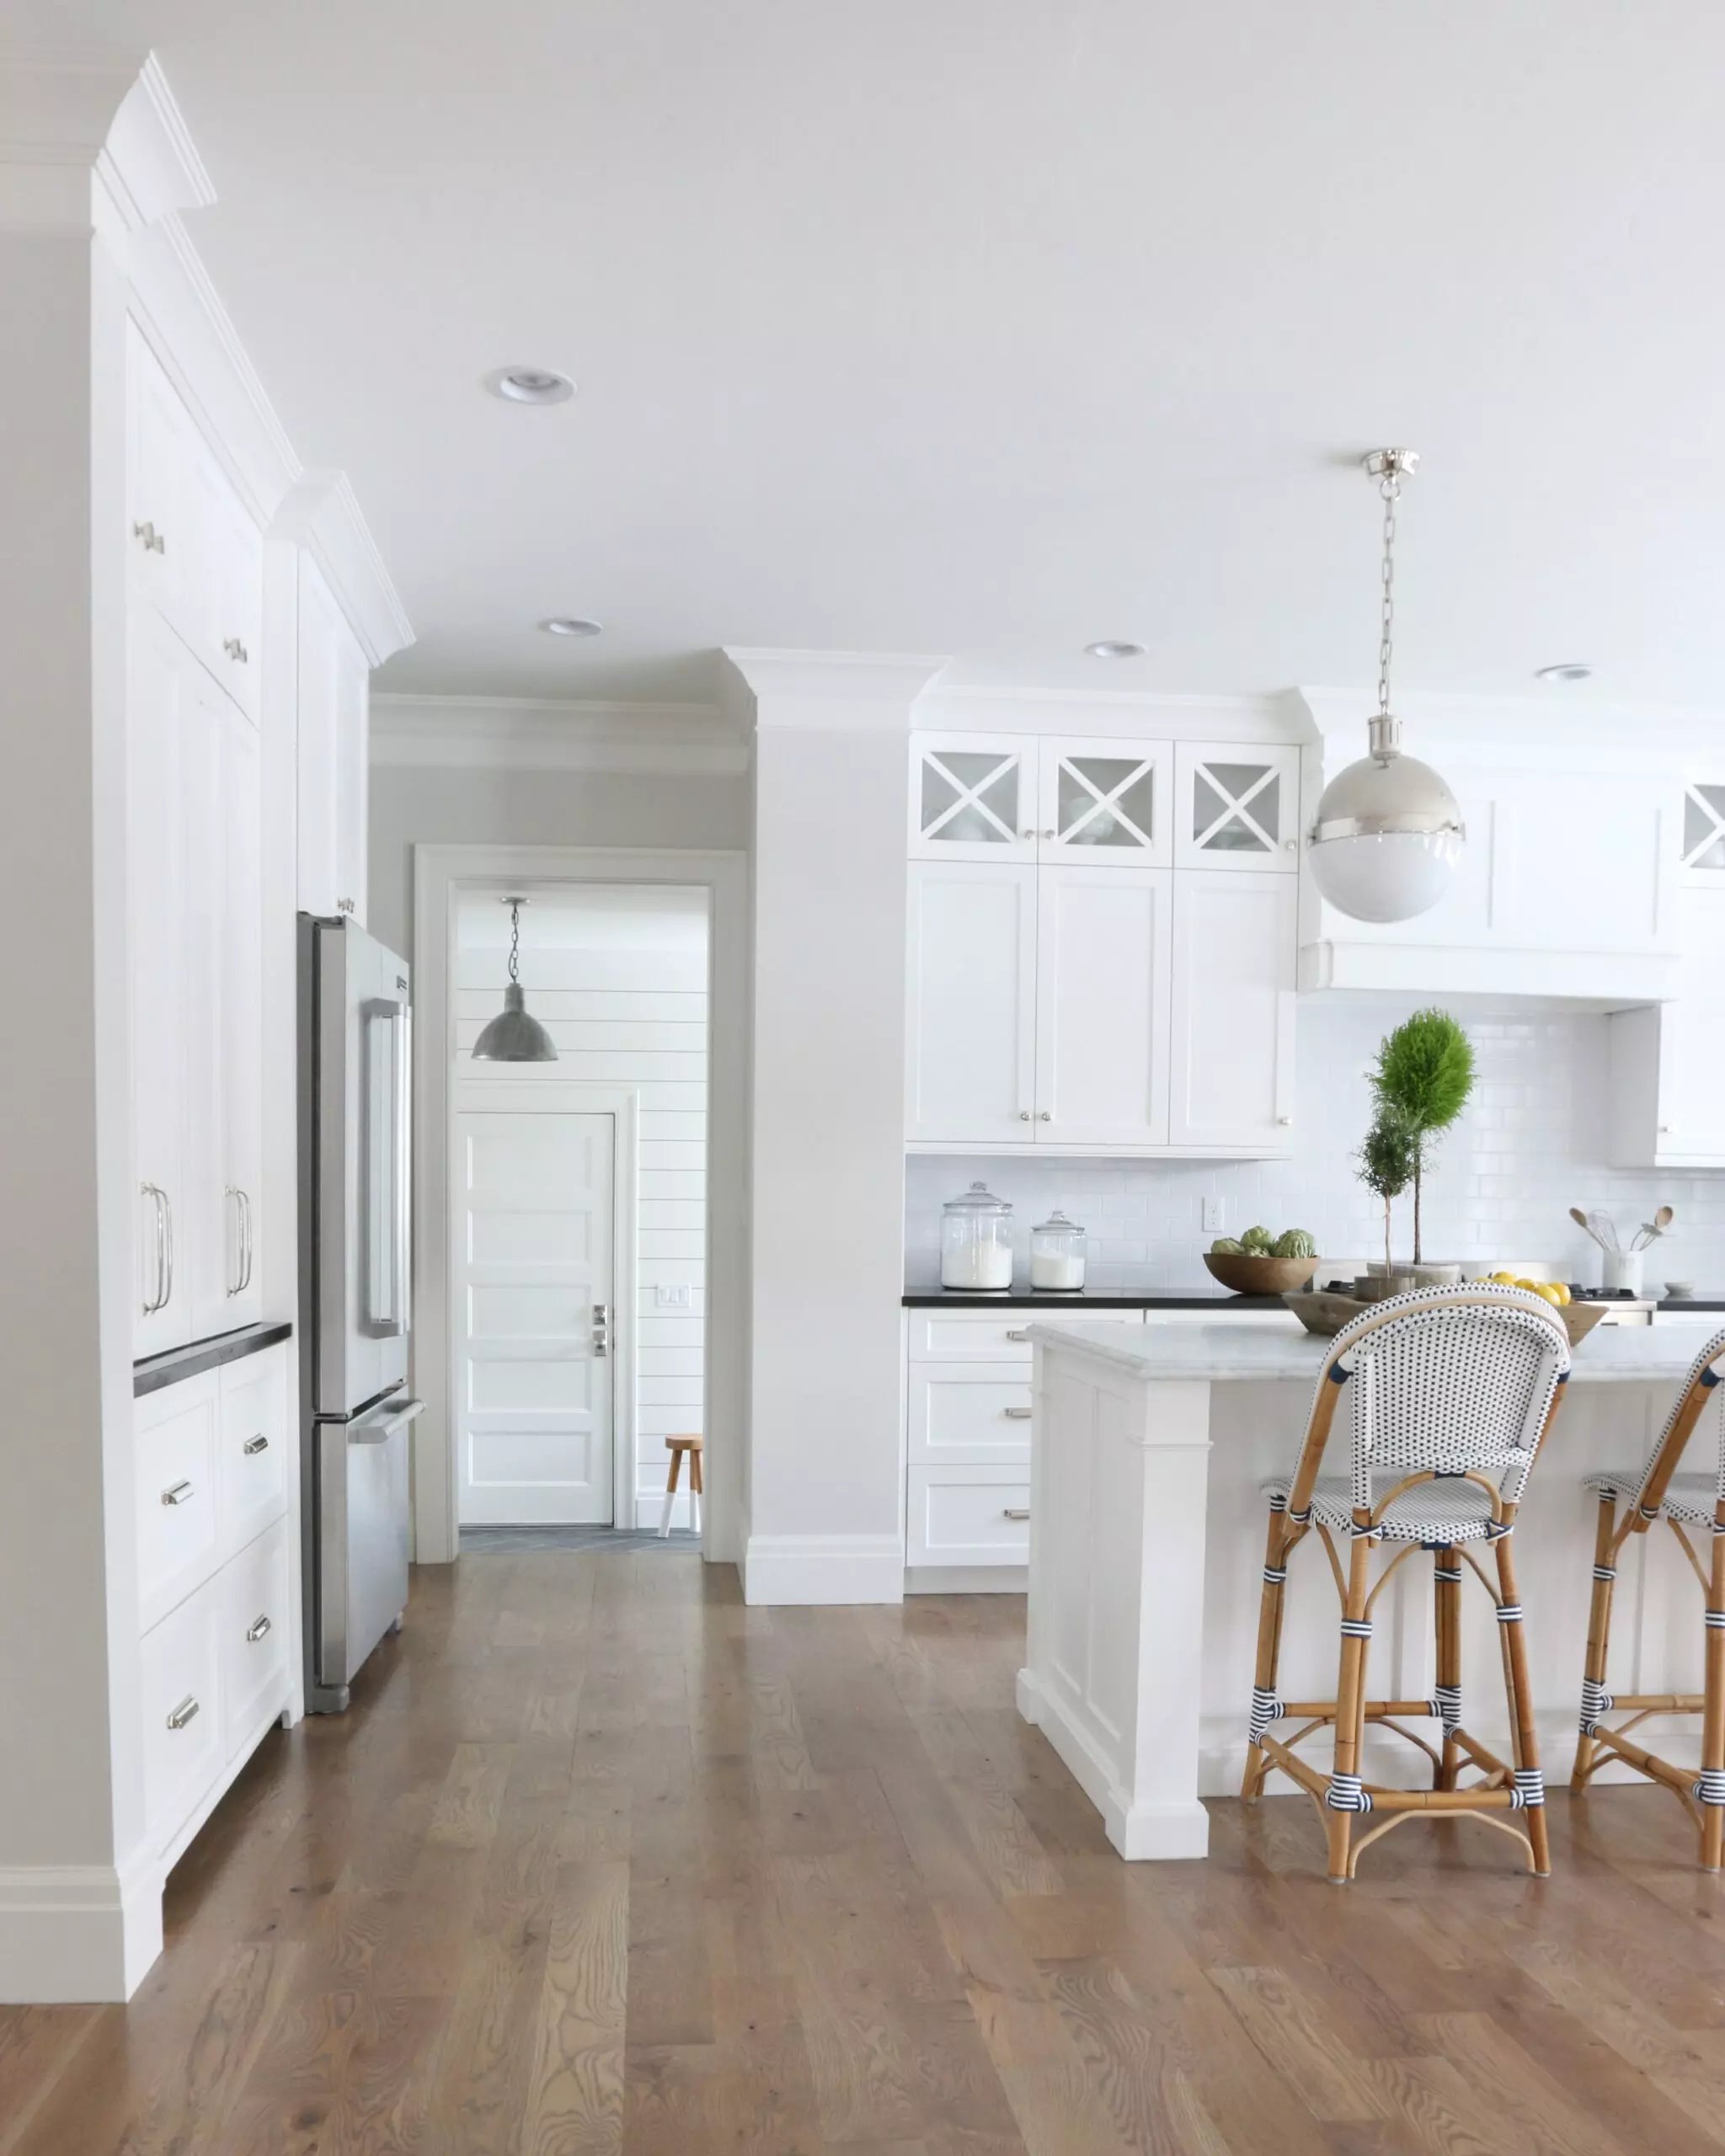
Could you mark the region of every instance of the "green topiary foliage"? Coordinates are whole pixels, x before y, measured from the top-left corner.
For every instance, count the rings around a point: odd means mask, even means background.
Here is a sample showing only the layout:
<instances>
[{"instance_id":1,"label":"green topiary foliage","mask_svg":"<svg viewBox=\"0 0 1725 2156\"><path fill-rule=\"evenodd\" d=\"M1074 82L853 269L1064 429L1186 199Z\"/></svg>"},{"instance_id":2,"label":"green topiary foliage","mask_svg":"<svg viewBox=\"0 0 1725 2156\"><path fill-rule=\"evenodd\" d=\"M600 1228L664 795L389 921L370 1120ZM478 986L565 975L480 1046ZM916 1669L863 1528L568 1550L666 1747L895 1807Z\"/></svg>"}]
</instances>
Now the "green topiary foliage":
<instances>
[{"instance_id":1,"label":"green topiary foliage","mask_svg":"<svg viewBox=\"0 0 1725 2156\"><path fill-rule=\"evenodd\" d=\"M1432 1139L1459 1118L1471 1092L1475 1072L1473 1051L1464 1030L1448 1013L1434 1008L1417 1012L1383 1039L1372 1081L1380 1106L1406 1129L1413 1142L1414 1262L1421 1259L1421 1202L1423 1179Z\"/></svg>"},{"instance_id":2,"label":"green topiary foliage","mask_svg":"<svg viewBox=\"0 0 1725 2156\"><path fill-rule=\"evenodd\" d=\"M1418 1159L1418 1137L1398 1114L1381 1104L1356 1156L1358 1177L1382 1201L1384 1210L1385 1259L1386 1267L1391 1263L1391 1203L1413 1181Z\"/></svg>"}]
</instances>

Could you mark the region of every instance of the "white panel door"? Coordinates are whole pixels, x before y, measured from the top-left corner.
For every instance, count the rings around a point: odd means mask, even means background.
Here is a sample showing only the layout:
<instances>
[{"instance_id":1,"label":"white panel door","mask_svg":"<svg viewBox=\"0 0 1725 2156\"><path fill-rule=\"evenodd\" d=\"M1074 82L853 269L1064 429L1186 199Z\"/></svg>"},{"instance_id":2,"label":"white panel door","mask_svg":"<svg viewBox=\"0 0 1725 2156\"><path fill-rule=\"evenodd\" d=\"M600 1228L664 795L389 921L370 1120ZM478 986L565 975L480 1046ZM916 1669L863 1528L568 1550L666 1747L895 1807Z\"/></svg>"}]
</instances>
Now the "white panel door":
<instances>
[{"instance_id":1,"label":"white panel door","mask_svg":"<svg viewBox=\"0 0 1725 2156\"><path fill-rule=\"evenodd\" d=\"M1300 750L1284 744L1180 744L1177 750L1178 805L1176 812L1174 861L1178 867L1233 872L1295 873L1299 866Z\"/></svg>"},{"instance_id":2,"label":"white panel door","mask_svg":"<svg viewBox=\"0 0 1725 2156\"><path fill-rule=\"evenodd\" d=\"M1028 1145L1034 1134L1036 915L1038 870L1030 865L912 862L908 904L907 1135L912 1139Z\"/></svg>"},{"instance_id":3,"label":"white panel door","mask_svg":"<svg viewBox=\"0 0 1725 2156\"><path fill-rule=\"evenodd\" d=\"M467 1111L457 1117L458 1216L453 1299L458 1365L456 1430L459 1461L459 1519L465 1524L610 1524L613 1518L613 1413L609 1339L615 1308L613 1252L614 1117L604 1113Z\"/></svg>"},{"instance_id":4,"label":"white panel door","mask_svg":"<svg viewBox=\"0 0 1725 2156\"><path fill-rule=\"evenodd\" d=\"M1047 1142L1104 1145L1160 1145L1167 1143L1172 870L1082 867L1064 864L1039 871L1038 906L1036 1138Z\"/></svg>"},{"instance_id":5,"label":"white panel door","mask_svg":"<svg viewBox=\"0 0 1725 2156\"><path fill-rule=\"evenodd\" d=\"M1123 867L1168 867L1172 860L1174 753L1172 744L1107 739L1075 740L1049 739L1040 742L1039 857L1044 864L1061 859Z\"/></svg>"},{"instance_id":6,"label":"white panel door","mask_svg":"<svg viewBox=\"0 0 1725 2156\"><path fill-rule=\"evenodd\" d=\"M1038 743L1033 736L918 735L911 742L909 851L911 858L988 862L1037 859ZM842 814L842 804L835 803L832 813Z\"/></svg>"},{"instance_id":7,"label":"white panel door","mask_svg":"<svg viewBox=\"0 0 1725 2156\"><path fill-rule=\"evenodd\" d=\"M1173 1145L1256 1152L1291 1149L1297 886L1295 879L1217 871L1177 872L1174 877L1171 1081L1168 1141Z\"/></svg>"}]
</instances>

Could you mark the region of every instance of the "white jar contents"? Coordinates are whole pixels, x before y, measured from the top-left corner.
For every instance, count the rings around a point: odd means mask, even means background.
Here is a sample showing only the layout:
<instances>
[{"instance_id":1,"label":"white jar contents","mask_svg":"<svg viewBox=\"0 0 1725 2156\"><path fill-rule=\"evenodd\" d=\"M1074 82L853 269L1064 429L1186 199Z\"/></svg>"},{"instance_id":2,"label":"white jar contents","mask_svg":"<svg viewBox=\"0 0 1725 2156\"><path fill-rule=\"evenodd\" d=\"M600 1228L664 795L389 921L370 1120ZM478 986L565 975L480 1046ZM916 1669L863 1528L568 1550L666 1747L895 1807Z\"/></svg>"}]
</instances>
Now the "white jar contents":
<instances>
[{"instance_id":1,"label":"white jar contents","mask_svg":"<svg viewBox=\"0 0 1725 2156\"><path fill-rule=\"evenodd\" d=\"M1009 1246L987 1243L972 1245L943 1254L942 1267L943 1287L980 1290L1010 1289L1012 1277L1012 1254Z\"/></svg>"},{"instance_id":2,"label":"white jar contents","mask_svg":"<svg viewBox=\"0 0 1725 2156\"><path fill-rule=\"evenodd\" d=\"M1033 1290L1072 1293L1081 1290L1085 1285L1087 1246L1086 1231L1057 1209L1048 1219L1033 1230L1030 1240L1030 1281Z\"/></svg>"},{"instance_id":3,"label":"white jar contents","mask_svg":"<svg viewBox=\"0 0 1725 2156\"><path fill-rule=\"evenodd\" d=\"M1084 1257L1050 1252L1033 1252L1030 1265L1030 1285L1035 1289L1073 1291L1083 1288L1086 1267Z\"/></svg>"}]
</instances>

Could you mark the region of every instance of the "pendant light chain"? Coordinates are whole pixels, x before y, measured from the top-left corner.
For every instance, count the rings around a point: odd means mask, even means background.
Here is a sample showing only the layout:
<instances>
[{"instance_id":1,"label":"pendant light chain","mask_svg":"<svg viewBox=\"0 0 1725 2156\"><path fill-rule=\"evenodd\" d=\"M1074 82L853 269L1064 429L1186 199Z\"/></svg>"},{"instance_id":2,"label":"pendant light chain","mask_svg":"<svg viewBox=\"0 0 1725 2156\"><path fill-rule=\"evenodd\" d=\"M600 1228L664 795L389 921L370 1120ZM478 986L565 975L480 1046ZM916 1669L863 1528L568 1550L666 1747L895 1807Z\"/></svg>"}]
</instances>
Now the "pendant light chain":
<instances>
[{"instance_id":1,"label":"pendant light chain","mask_svg":"<svg viewBox=\"0 0 1725 2156\"><path fill-rule=\"evenodd\" d=\"M1394 557L1397 508L1401 492L1401 478L1397 464L1390 462L1382 473L1379 491L1384 503L1378 691L1380 716L1386 720L1390 716L1390 681L1393 643L1394 609Z\"/></svg>"},{"instance_id":2,"label":"pendant light chain","mask_svg":"<svg viewBox=\"0 0 1725 2156\"><path fill-rule=\"evenodd\" d=\"M509 975L512 983L519 980L519 901L511 901L511 942L509 962Z\"/></svg>"}]
</instances>

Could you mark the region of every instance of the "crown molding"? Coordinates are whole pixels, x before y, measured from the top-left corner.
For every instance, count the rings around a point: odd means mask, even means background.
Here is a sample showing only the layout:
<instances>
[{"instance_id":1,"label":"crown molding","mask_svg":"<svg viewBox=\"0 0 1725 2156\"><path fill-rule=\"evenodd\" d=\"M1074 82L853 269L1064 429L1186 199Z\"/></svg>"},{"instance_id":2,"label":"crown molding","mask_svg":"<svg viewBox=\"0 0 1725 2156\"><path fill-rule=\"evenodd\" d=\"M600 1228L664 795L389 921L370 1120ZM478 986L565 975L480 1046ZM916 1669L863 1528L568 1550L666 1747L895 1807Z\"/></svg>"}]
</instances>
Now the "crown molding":
<instances>
[{"instance_id":1,"label":"crown molding","mask_svg":"<svg viewBox=\"0 0 1725 2156\"><path fill-rule=\"evenodd\" d=\"M750 742L734 715L717 704L574 702L516 698L419 696L379 693L371 697L371 760L376 767L596 771L675 776L740 775L749 767Z\"/></svg>"},{"instance_id":2,"label":"crown molding","mask_svg":"<svg viewBox=\"0 0 1725 2156\"><path fill-rule=\"evenodd\" d=\"M282 500L270 526L270 536L295 540L314 557L374 668L415 640L414 632L347 478L340 472L301 473Z\"/></svg>"},{"instance_id":3,"label":"crown molding","mask_svg":"<svg viewBox=\"0 0 1725 2156\"><path fill-rule=\"evenodd\" d=\"M946 731L1130 738L1299 742L1311 739L1311 722L1296 694L1291 691L1236 696L940 683L932 688L916 709L918 728Z\"/></svg>"},{"instance_id":4,"label":"crown molding","mask_svg":"<svg viewBox=\"0 0 1725 2156\"><path fill-rule=\"evenodd\" d=\"M940 655L862 654L725 647L722 654L753 700L755 730L908 730L912 707L948 662Z\"/></svg>"},{"instance_id":5,"label":"crown molding","mask_svg":"<svg viewBox=\"0 0 1725 2156\"><path fill-rule=\"evenodd\" d=\"M1423 692L1397 693L1393 706L1403 725L1403 750L1430 761L1451 755L1477 768L1516 769L1548 766L1566 770L1621 771L1627 750L1637 769L1696 776L1725 766L1725 711L1577 696L1561 692L1515 696ZM1374 690L1306 687L1296 692L1329 763L1347 763L1366 753L1366 721L1377 705Z\"/></svg>"}]
</instances>

